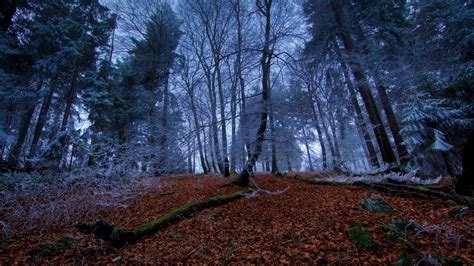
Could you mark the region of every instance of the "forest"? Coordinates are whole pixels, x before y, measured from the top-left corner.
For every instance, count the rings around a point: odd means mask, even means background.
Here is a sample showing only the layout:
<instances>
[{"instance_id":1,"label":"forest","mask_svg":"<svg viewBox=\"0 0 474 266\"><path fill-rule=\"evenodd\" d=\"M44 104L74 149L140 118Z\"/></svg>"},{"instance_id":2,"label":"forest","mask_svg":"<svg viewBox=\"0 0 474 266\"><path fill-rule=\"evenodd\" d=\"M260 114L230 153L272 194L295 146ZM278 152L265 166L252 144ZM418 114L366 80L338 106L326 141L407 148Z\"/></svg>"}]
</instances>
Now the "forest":
<instances>
[{"instance_id":1,"label":"forest","mask_svg":"<svg viewBox=\"0 0 474 266\"><path fill-rule=\"evenodd\" d=\"M0 264L148 264L181 263L189 264L444 265L474 265L474 68L474 0L15 0L0 0Z\"/></svg>"}]
</instances>

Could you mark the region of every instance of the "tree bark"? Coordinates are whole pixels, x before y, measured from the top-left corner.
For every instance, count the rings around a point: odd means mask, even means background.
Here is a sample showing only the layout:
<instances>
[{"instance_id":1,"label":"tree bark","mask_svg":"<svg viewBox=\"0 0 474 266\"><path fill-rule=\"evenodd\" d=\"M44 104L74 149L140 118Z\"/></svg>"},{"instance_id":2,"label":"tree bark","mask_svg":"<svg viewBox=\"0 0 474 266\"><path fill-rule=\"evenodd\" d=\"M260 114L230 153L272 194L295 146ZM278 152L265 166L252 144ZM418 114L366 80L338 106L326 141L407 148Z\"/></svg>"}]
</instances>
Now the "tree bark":
<instances>
[{"instance_id":1,"label":"tree bark","mask_svg":"<svg viewBox=\"0 0 474 266\"><path fill-rule=\"evenodd\" d=\"M29 105L21 120L17 139L9 155L8 160L9 164L16 168L18 164L21 151L26 139L34 112L36 108L36 104L35 102ZM43 80L40 80L37 85L36 92L40 90L43 84Z\"/></svg>"},{"instance_id":2,"label":"tree bark","mask_svg":"<svg viewBox=\"0 0 474 266\"><path fill-rule=\"evenodd\" d=\"M356 114L356 122L363 136L369 157L369 161L373 167L380 167L377 157L376 152L369 133L367 129L367 125L363 116L361 108L357 99L357 96L352 82L350 78L348 68L346 64L343 60L337 46L336 48L336 52L339 58L340 64L343 71L344 78L348 89L352 104Z\"/></svg>"},{"instance_id":3,"label":"tree bark","mask_svg":"<svg viewBox=\"0 0 474 266\"><path fill-rule=\"evenodd\" d=\"M261 153L264 139L264 135L267 127L267 118L270 95L270 81L271 61L273 52L270 46L271 18L271 12L272 0L261 0L264 2L257 1L257 6L262 14L265 16L265 28L264 45L260 61L262 73L262 113L260 119L260 124L257 130L255 145L255 148L251 156L247 161L244 168L240 174L236 183L237 184L243 186L247 186L250 180L250 176L255 165Z\"/></svg>"},{"instance_id":4,"label":"tree bark","mask_svg":"<svg viewBox=\"0 0 474 266\"><path fill-rule=\"evenodd\" d=\"M271 106L270 109L269 117L271 136L271 173L276 175L279 171L278 167L278 163L276 153L277 153L276 148L276 137L274 119L273 107ZM269 104L271 105L271 98L269 100Z\"/></svg>"},{"instance_id":5,"label":"tree bark","mask_svg":"<svg viewBox=\"0 0 474 266\"><path fill-rule=\"evenodd\" d=\"M305 126L303 126L303 134L305 146L307 154L309 165L309 169L312 173L314 170L314 168L312 162L311 155L308 143L308 140L305 128Z\"/></svg>"},{"instance_id":6,"label":"tree bark","mask_svg":"<svg viewBox=\"0 0 474 266\"><path fill-rule=\"evenodd\" d=\"M398 154L399 159L401 164L405 163L408 159L409 154L404 142L403 138L400 132L399 124L395 115L391 104L385 88L381 82L376 80L377 84L377 89L384 111L391 131L393 136Z\"/></svg>"},{"instance_id":7,"label":"tree bark","mask_svg":"<svg viewBox=\"0 0 474 266\"><path fill-rule=\"evenodd\" d=\"M77 82L80 66L80 59L77 59L76 62L74 69L72 78L70 88L67 95L67 100L63 118L61 126L61 131L65 131L68 124L68 122L70 115L73 103L77 93L76 91L77 87Z\"/></svg>"},{"instance_id":8,"label":"tree bark","mask_svg":"<svg viewBox=\"0 0 474 266\"><path fill-rule=\"evenodd\" d=\"M353 58L350 62L350 66L355 77L359 84L359 91L362 97L370 119L374 127L374 131L382 156L384 162L388 164L390 168L396 161L395 155L390 144L389 139L376 106L374 98L368 85L367 79L357 58ZM355 49L352 38L347 27L339 2L339 0L331 0L331 7L338 27L339 33L345 48L349 55L354 55Z\"/></svg>"},{"instance_id":9,"label":"tree bark","mask_svg":"<svg viewBox=\"0 0 474 266\"><path fill-rule=\"evenodd\" d=\"M47 118L48 113L51 105L52 99L56 89L57 81L59 77L57 73L51 81L49 90L43 101L37 120L31 145L28 157L33 158L36 154L38 144L41 137L42 131Z\"/></svg>"},{"instance_id":10,"label":"tree bark","mask_svg":"<svg viewBox=\"0 0 474 266\"><path fill-rule=\"evenodd\" d=\"M318 136L318 140L320 144L321 148L322 158L322 164L323 170L326 170L328 167L327 157L326 146L322 135L322 131L320 127L320 123L318 117L318 115L315 108L315 103L313 97L313 93L311 87L311 85L308 85L308 91L310 92L311 108L312 114L312 118L314 122L314 126L317 132Z\"/></svg>"}]
</instances>

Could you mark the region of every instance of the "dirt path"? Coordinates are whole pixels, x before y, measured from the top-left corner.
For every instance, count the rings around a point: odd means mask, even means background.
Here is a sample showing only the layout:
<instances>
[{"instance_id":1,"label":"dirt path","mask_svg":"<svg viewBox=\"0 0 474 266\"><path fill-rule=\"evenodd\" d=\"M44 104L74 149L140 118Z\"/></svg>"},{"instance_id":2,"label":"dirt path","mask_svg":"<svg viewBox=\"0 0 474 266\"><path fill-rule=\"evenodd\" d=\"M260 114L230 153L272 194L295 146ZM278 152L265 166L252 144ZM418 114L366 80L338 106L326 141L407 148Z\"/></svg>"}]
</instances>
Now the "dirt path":
<instances>
[{"instance_id":1,"label":"dirt path","mask_svg":"<svg viewBox=\"0 0 474 266\"><path fill-rule=\"evenodd\" d=\"M289 188L288 192L278 195L259 194L256 198L245 198L217 207L206 210L166 228L134 244L118 250L111 248L105 242L67 230L78 240L76 247L60 255L39 259L44 263L70 262L109 263L114 262L126 264L176 262L242 263L246 262L259 263L339 263L350 264L366 262L372 264L393 264L406 247L388 233L387 225L394 216L413 219L429 231L418 235L413 235L408 238L419 251L438 256L458 257L469 263L474 262L473 241L474 214L460 219L448 217L447 213L455 204L436 200L425 200L397 197L365 188L324 185L314 185L287 178L262 175L255 179L260 188L274 191ZM212 177L200 178L170 178L133 202L117 217L113 222L121 225L132 226L147 222L188 201L232 192L239 188L218 188L225 180ZM373 195L378 195L391 205L395 214L376 214L359 207L360 201ZM372 235L376 246L366 250L355 244L347 233L354 224L359 224ZM3 252L0 263L25 261L34 262L34 258L7 250ZM173 194L164 195L160 193L174 190Z\"/></svg>"}]
</instances>

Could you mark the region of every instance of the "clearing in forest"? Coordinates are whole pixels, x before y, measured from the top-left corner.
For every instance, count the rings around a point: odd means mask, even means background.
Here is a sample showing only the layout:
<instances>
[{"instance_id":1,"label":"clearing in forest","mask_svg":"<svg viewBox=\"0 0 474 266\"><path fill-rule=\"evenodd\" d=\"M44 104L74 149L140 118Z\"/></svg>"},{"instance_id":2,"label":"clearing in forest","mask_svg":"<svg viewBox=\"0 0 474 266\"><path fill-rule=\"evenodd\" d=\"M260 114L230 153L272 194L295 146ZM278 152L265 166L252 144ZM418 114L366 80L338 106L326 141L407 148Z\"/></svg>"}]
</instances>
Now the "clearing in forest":
<instances>
[{"instance_id":1,"label":"clearing in forest","mask_svg":"<svg viewBox=\"0 0 474 266\"><path fill-rule=\"evenodd\" d=\"M254 180L261 190L283 192L275 194L263 192L240 198L224 204L194 212L167 226L130 244L117 248L91 234L82 234L71 225L58 226L46 233L40 230L32 231L26 235L12 236L2 244L0 264L22 263L94 263L147 264L169 262L206 263L267 263L356 264L361 263L378 264L411 263L423 261L429 263L474 263L473 238L474 215L469 213L469 208L450 201L430 197L422 199L404 195L396 195L362 186L342 184L313 184L287 176L258 175ZM230 180L212 176L182 176L164 178L148 187L146 192L130 200L122 208L110 207L99 211L99 217L105 221L126 228L133 228L157 219L183 205L242 190L238 187L220 187Z\"/></svg>"}]
</instances>

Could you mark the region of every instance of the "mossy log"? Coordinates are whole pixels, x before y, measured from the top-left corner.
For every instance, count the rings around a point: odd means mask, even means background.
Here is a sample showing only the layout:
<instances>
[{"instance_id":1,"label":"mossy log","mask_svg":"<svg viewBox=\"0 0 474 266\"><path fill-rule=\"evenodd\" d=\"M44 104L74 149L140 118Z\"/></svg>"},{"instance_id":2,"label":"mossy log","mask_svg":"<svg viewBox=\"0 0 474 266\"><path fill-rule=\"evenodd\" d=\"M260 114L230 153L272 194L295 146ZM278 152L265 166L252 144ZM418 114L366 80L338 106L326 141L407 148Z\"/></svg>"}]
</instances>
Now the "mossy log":
<instances>
[{"instance_id":1,"label":"mossy log","mask_svg":"<svg viewBox=\"0 0 474 266\"><path fill-rule=\"evenodd\" d=\"M342 182L330 181L319 179L303 177L299 176L295 176L296 179L313 184L324 185L349 186L362 186L386 192L392 194L397 195L410 196L418 198L438 198L447 200L451 200L457 203L469 206L474 206L474 198L466 196L459 195L443 192L438 190L434 190L426 186L419 185L415 186L408 185L394 184L386 182L377 182L353 181L355 182L348 181Z\"/></svg>"},{"instance_id":2,"label":"mossy log","mask_svg":"<svg viewBox=\"0 0 474 266\"><path fill-rule=\"evenodd\" d=\"M219 206L243 197L251 190L242 190L230 194L213 197L202 201L195 201L181 206L166 214L158 219L138 226L133 228L121 228L118 226L99 220L92 224L78 223L74 226L81 232L87 234L95 234L97 238L110 242L114 247L121 247L134 242L142 238L155 232L160 229L170 225L194 213L207 208Z\"/></svg>"}]
</instances>

